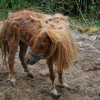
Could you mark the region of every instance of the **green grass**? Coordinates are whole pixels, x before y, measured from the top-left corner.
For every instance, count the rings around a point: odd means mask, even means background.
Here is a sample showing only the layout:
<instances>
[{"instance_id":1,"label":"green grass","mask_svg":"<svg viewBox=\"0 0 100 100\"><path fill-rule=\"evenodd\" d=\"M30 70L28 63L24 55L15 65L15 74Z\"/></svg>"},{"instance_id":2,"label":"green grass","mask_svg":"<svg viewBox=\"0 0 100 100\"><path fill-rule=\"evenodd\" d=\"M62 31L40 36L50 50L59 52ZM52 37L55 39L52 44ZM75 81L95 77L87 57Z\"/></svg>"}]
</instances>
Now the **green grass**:
<instances>
[{"instance_id":1,"label":"green grass","mask_svg":"<svg viewBox=\"0 0 100 100\"><path fill-rule=\"evenodd\" d=\"M0 9L0 21L1 21L5 20L8 16L10 12L14 12L19 11L21 10L14 10L14 11L11 9L6 10L2 9ZM35 12L44 13L44 12L37 7L28 7L30 8L22 9L23 10L30 10Z\"/></svg>"},{"instance_id":2,"label":"green grass","mask_svg":"<svg viewBox=\"0 0 100 100\"><path fill-rule=\"evenodd\" d=\"M75 29L83 27L97 27L100 32L100 20L97 20L93 22L94 19L90 18L89 17L85 18L85 22L84 19L80 17L81 18L75 17L71 17L67 20L69 20L70 26L71 29ZM6 19L10 11L11 12L15 12L19 10L14 10L14 11L11 9L6 10L2 9L0 9L0 21L2 21ZM40 10L38 6L33 7L33 6L29 7L25 10L29 10L41 13L44 13L44 11ZM95 22L95 23L94 24L94 22Z\"/></svg>"},{"instance_id":3,"label":"green grass","mask_svg":"<svg viewBox=\"0 0 100 100\"><path fill-rule=\"evenodd\" d=\"M92 18L87 18L87 19L85 19L85 21L81 18L74 17L74 18L73 17L72 18L69 18L70 27L71 29L78 29L78 28L82 28L82 27L97 27L100 32L100 20L97 20L93 22L93 19ZM85 22L85 21L87 21ZM95 23L94 23L95 22Z\"/></svg>"}]
</instances>

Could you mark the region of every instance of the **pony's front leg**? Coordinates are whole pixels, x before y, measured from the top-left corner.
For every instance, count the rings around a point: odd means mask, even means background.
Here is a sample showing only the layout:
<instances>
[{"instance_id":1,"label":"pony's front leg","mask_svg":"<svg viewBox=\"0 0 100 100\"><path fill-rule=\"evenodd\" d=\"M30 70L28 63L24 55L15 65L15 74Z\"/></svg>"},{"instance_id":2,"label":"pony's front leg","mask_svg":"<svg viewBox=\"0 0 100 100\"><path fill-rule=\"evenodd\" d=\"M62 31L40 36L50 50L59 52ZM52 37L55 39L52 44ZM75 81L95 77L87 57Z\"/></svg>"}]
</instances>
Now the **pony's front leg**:
<instances>
[{"instance_id":1,"label":"pony's front leg","mask_svg":"<svg viewBox=\"0 0 100 100\"><path fill-rule=\"evenodd\" d=\"M55 88L55 82L54 84L55 79L55 75L53 69L53 63L52 59L49 59L47 62L49 69L50 74L50 78L52 82L52 91L51 92L53 97L55 98L59 98L60 96L57 92L57 90Z\"/></svg>"},{"instance_id":2,"label":"pony's front leg","mask_svg":"<svg viewBox=\"0 0 100 100\"><path fill-rule=\"evenodd\" d=\"M59 73L58 71L60 85L63 87L65 87L70 90L72 88L70 86L66 84L63 80L62 73L63 75L63 71L60 71Z\"/></svg>"},{"instance_id":3,"label":"pony's front leg","mask_svg":"<svg viewBox=\"0 0 100 100\"><path fill-rule=\"evenodd\" d=\"M27 49L28 46L21 42L20 43L20 50L19 57L21 61L21 63L24 69L24 72L27 72L27 76L31 78L35 78L35 77L32 72L31 69L30 71L25 61L25 56Z\"/></svg>"},{"instance_id":4,"label":"pony's front leg","mask_svg":"<svg viewBox=\"0 0 100 100\"><path fill-rule=\"evenodd\" d=\"M16 54L17 48L18 47L18 42L13 43L13 44L11 43L11 44L9 44L9 56L8 55L9 71L10 71L10 80L13 87L16 87L16 80L14 75L14 60L15 60L15 54ZM15 43L17 43L15 44Z\"/></svg>"}]
</instances>

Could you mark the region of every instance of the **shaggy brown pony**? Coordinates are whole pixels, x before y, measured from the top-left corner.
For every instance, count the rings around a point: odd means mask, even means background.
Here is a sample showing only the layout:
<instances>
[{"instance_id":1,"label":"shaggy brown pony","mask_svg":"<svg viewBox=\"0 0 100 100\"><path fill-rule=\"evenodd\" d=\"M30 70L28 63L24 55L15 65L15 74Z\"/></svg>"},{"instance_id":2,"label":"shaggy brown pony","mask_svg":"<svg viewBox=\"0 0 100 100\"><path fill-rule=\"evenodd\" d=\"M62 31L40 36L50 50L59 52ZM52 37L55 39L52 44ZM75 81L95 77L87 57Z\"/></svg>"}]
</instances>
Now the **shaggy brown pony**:
<instances>
[{"instance_id":1,"label":"shaggy brown pony","mask_svg":"<svg viewBox=\"0 0 100 100\"><path fill-rule=\"evenodd\" d=\"M0 48L1 46L3 53L5 66L6 64L6 55L8 55L8 60L10 73L10 77L11 83L13 87L16 87L16 82L14 74L14 62L15 56L17 49L19 43L20 47L20 51L19 56L20 60L25 72L27 72L27 75L32 78L34 78L35 77L29 69L26 63L29 64L33 65L34 64L41 59L46 59L49 68L50 74L50 78L52 82L52 89L51 93L54 95L52 96L57 98L60 96L57 92L55 88L54 79L55 81L55 75L53 71L53 63L57 66L59 77L59 81L61 84L61 85L67 87L65 88L70 88L70 86L69 86L63 82L62 73L63 73L63 69L69 69L72 64L75 57L77 56L79 48L78 47L75 43L74 39L72 37L68 26L68 22L64 16L60 14L57 14L53 16L44 14L37 13L29 11L24 10L24 11L17 12L15 13L10 13L8 17L5 21L1 22L0 37ZM27 55L26 53L28 45L29 46L31 47L27 53ZM25 58L25 53L26 55L26 57Z\"/></svg>"}]
</instances>

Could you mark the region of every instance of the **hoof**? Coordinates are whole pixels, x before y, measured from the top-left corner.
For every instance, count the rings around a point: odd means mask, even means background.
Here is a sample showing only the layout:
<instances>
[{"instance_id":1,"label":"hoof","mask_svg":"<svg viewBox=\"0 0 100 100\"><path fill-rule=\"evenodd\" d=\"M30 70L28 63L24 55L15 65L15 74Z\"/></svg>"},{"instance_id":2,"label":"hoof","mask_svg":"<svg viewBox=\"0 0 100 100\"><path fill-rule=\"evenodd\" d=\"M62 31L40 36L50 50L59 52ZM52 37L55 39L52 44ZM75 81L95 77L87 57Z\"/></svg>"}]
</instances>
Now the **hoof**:
<instances>
[{"instance_id":1,"label":"hoof","mask_svg":"<svg viewBox=\"0 0 100 100\"><path fill-rule=\"evenodd\" d=\"M58 99L60 96L60 94L52 94L52 97Z\"/></svg>"},{"instance_id":2,"label":"hoof","mask_svg":"<svg viewBox=\"0 0 100 100\"><path fill-rule=\"evenodd\" d=\"M67 88L69 90L71 90L71 86L67 85L66 83L62 83L61 86Z\"/></svg>"},{"instance_id":3,"label":"hoof","mask_svg":"<svg viewBox=\"0 0 100 100\"><path fill-rule=\"evenodd\" d=\"M71 90L71 86L65 88L69 89L67 90Z\"/></svg>"},{"instance_id":4,"label":"hoof","mask_svg":"<svg viewBox=\"0 0 100 100\"><path fill-rule=\"evenodd\" d=\"M27 76L31 78L36 78L32 73L28 73Z\"/></svg>"},{"instance_id":5,"label":"hoof","mask_svg":"<svg viewBox=\"0 0 100 100\"><path fill-rule=\"evenodd\" d=\"M17 87L16 82L12 82L11 80L11 83L12 87L16 88Z\"/></svg>"}]
</instances>

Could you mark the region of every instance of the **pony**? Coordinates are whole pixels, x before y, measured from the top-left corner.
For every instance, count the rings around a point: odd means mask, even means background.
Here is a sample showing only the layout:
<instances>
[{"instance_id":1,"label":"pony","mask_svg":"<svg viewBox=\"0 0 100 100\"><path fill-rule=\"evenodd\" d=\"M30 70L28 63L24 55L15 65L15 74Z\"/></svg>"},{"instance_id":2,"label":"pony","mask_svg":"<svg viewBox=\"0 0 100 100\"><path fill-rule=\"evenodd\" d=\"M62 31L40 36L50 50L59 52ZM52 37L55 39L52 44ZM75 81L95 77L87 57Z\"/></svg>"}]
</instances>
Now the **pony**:
<instances>
[{"instance_id":1,"label":"pony","mask_svg":"<svg viewBox=\"0 0 100 100\"><path fill-rule=\"evenodd\" d=\"M16 80L14 74L14 62L15 56L18 46L19 45L20 45L20 49L19 56L20 60L25 72L27 72L27 75L31 78L35 78L35 77L32 72L28 67L28 63L29 64L33 65L34 64L38 61L42 59L46 59L50 74L50 78L52 83L52 88L51 92L53 97L57 98L61 96L57 93L57 91L55 87L55 75L53 69L53 65L54 63L57 67L59 77L59 81L61 85L69 89L71 88L70 86L66 84L63 80L62 73L63 75L63 70L68 69L72 66L74 59L77 57L79 49L72 36L70 31L68 21L62 14L58 14L52 15L42 14L26 10L25 10L9 14L8 18L0 23L1 26L0 31L0 47L2 51L3 55L3 59L5 66L6 64L6 59L8 56L8 60L10 75L10 80L13 87L16 87ZM27 50L28 46L30 47L28 51Z\"/></svg>"}]
</instances>

